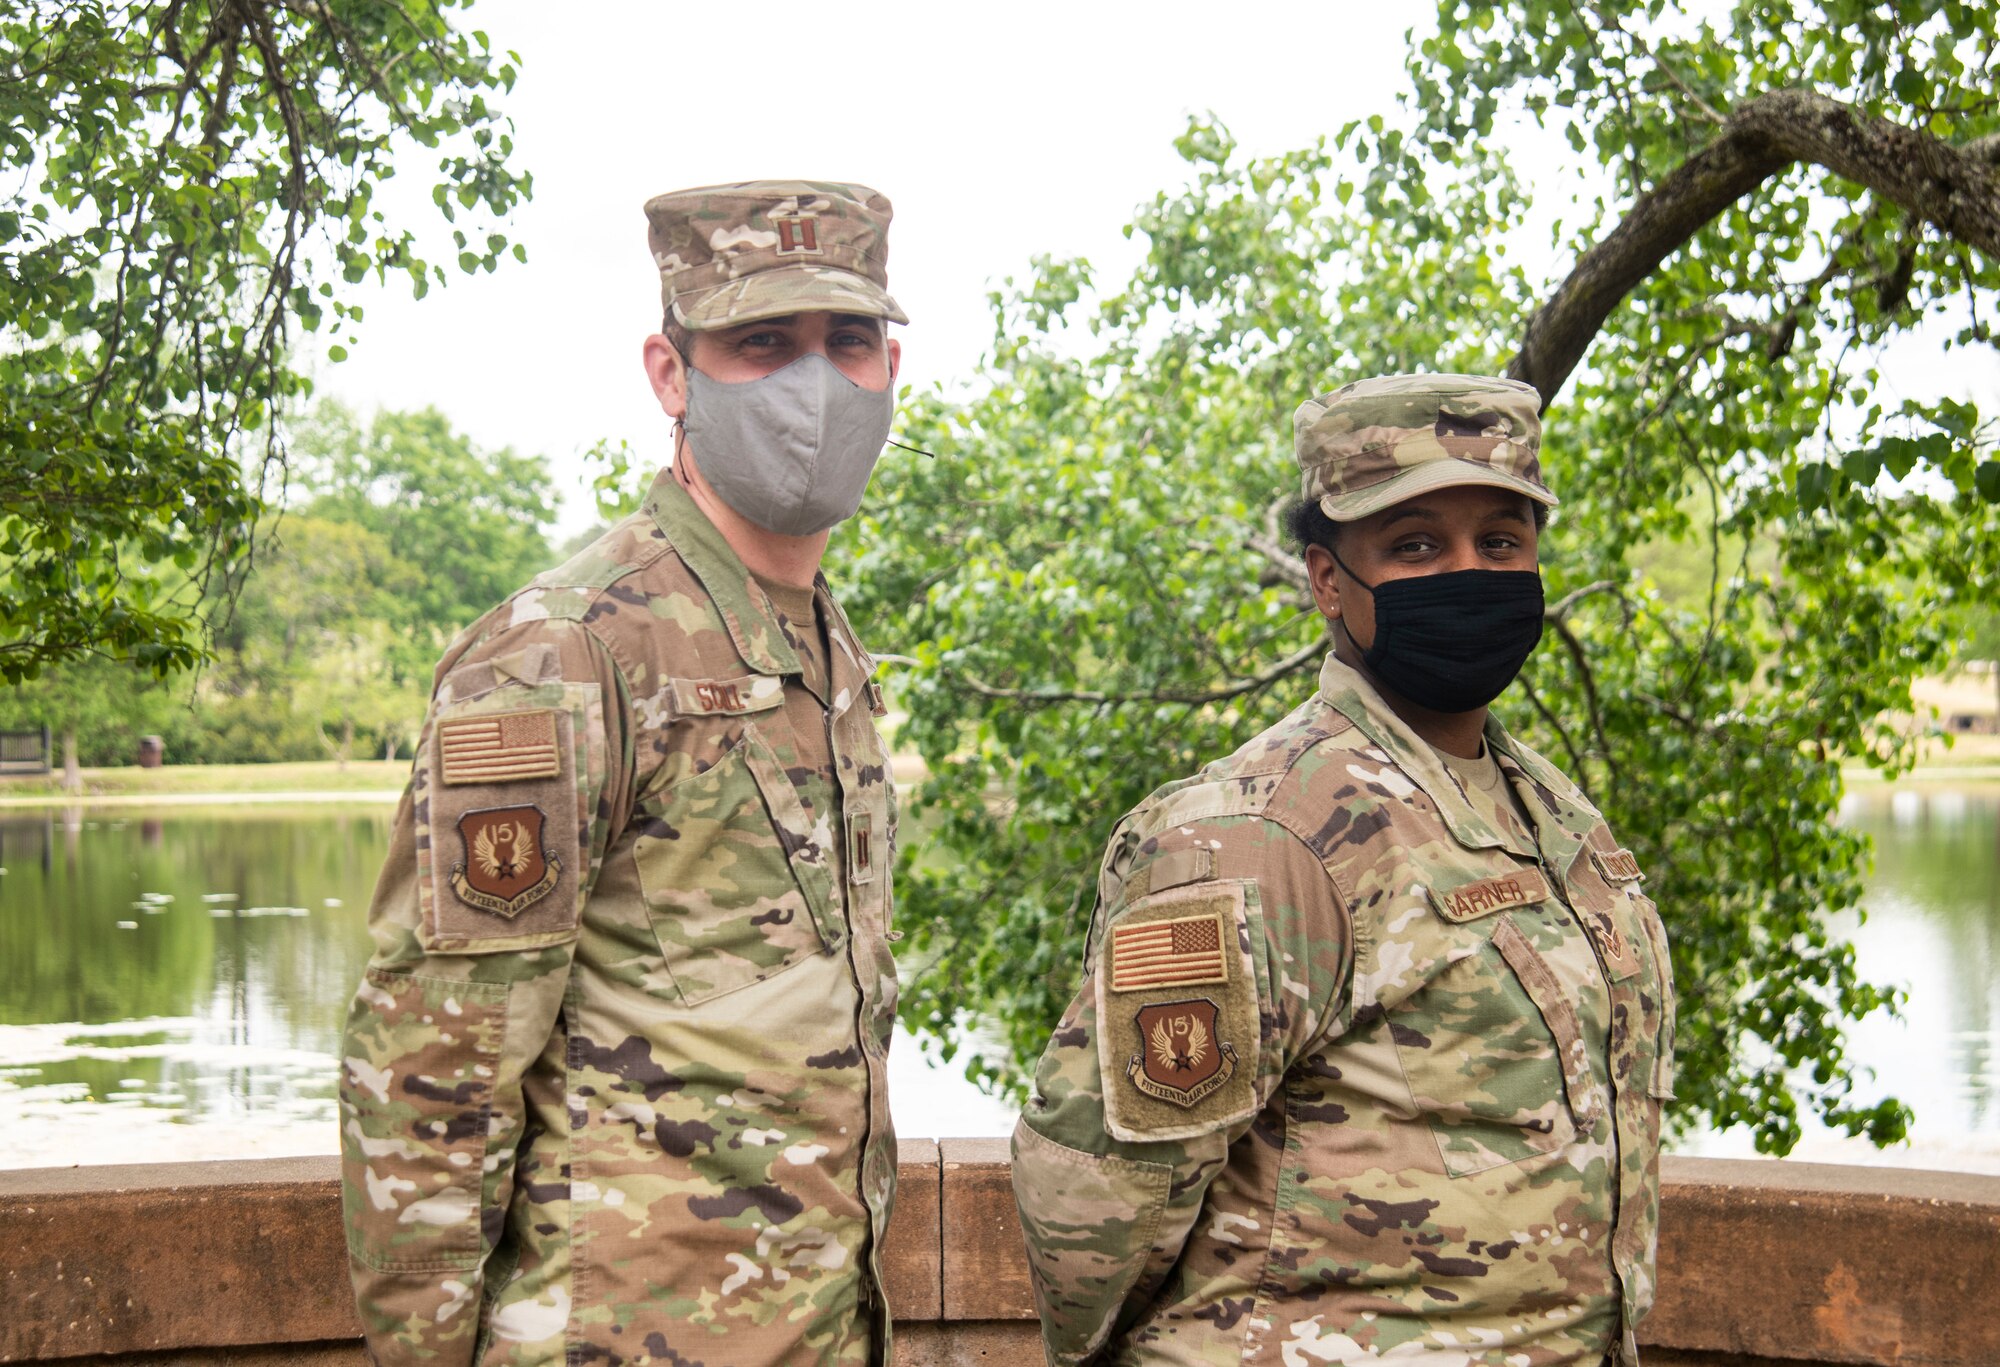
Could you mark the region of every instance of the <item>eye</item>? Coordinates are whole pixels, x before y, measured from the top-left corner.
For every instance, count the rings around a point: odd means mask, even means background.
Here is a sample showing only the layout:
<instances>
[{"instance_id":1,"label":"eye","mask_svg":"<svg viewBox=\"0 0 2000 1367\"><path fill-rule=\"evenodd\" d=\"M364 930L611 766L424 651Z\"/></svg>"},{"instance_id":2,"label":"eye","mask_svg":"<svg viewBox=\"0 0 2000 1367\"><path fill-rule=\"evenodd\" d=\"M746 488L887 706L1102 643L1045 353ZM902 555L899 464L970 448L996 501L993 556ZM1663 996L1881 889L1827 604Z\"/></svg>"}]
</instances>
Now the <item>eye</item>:
<instances>
[{"instance_id":1,"label":"eye","mask_svg":"<svg viewBox=\"0 0 2000 1367\"><path fill-rule=\"evenodd\" d=\"M738 339L738 346L750 349L762 349L782 345L784 340L783 335L775 331L763 330L750 333Z\"/></svg>"},{"instance_id":2,"label":"eye","mask_svg":"<svg viewBox=\"0 0 2000 1367\"><path fill-rule=\"evenodd\" d=\"M874 334L859 330L840 330L830 340L831 345L847 348L870 349L875 345L877 340Z\"/></svg>"}]
</instances>

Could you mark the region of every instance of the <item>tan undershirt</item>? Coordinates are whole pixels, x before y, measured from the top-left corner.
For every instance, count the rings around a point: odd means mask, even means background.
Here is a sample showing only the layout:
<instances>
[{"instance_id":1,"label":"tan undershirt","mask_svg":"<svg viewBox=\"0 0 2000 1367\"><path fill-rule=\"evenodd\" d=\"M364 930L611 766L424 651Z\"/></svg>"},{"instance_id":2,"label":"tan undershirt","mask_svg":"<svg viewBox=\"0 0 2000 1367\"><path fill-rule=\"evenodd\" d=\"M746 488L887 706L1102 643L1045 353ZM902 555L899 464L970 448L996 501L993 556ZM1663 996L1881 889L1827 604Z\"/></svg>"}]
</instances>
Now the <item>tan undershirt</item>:
<instances>
[{"instance_id":1,"label":"tan undershirt","mask_svg":"<svg viewBox=\"0 0 2000 1367\"><path fill-rule=\"evenodd\" d=\"M1533 824L1519 798L1510 785L1491 750L1482 742L1479 756L1468 759L1437 750L1438 756L1458 781L1475 813L1511 841L1519 841L1529 850L1537 849Z\"/></svg>"},{"instance_id":2,"label":"tan undershirt","mask_svg":"<svg viewBox=\"0 0 2000 1367\"><path fill-rule=\"evenodd\" d=\"M842 865L844 831L840 789L835 772L828 725L831 688L828 638L824 621L817 608L814 589L786 585L755 576L777 610L784 635L800 660L802 688L785 689L785 712L797 746L788 773L810 817L818 816L821 803L827 805L832 837L829 861L837 877Z\"/></svg>"}]
</instances>

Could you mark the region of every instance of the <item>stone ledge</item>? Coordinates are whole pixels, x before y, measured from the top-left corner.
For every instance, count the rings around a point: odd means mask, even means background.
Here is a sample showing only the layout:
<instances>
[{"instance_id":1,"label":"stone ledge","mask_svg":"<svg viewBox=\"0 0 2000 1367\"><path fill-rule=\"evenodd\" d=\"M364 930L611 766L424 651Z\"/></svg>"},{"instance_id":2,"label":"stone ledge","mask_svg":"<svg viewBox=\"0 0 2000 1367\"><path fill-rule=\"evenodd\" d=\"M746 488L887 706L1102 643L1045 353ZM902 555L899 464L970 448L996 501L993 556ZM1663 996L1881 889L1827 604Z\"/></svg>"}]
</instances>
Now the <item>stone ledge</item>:
<instances>
[{"instance_id":1,"label":"stone ledge","mask_svg":"<svg viewBox=\"0 0 2000 1367\"><path fill-rule=\"evenodd\" d=\"M340 1227L337 1162L332 1158L0 1171L0 1363L67 1362L70 1367L343 1367L359 1363ZM1643 1328L1650 1367L1778 1367L1792 1363L1986 1367L2000 1362L2000 1321L1986 1305L2000 1281L2000 1179L1929 1171L1668 1158L1663 1165L1659 1306ZM912 1366L1040 1361L1003 1140L904 1141L899 1205L883 1252L884 1284L904 1332L898 1357Z\"/></svg>"}]
</instances>

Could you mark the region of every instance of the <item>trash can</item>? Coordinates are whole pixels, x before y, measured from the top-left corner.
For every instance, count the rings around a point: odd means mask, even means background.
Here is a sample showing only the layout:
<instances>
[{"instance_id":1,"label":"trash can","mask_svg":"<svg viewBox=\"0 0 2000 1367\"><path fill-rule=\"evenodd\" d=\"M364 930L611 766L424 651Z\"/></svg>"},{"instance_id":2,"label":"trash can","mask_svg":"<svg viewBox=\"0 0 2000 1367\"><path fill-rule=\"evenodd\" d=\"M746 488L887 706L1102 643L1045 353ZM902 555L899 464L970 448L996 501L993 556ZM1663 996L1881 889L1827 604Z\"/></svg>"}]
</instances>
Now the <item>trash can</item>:
<instances>
[{"instance_id":1,"label":"trash can","mask_svg":"<svg viewBox=\"0 0 2000 1367\"><path fill-rule=\"evenodd\" d=\"M163 763L164 747L163 737L156 735L142 737L139 747L137 760L139 767L151 769L161 767Z\"/></svg>"}]
</instances>

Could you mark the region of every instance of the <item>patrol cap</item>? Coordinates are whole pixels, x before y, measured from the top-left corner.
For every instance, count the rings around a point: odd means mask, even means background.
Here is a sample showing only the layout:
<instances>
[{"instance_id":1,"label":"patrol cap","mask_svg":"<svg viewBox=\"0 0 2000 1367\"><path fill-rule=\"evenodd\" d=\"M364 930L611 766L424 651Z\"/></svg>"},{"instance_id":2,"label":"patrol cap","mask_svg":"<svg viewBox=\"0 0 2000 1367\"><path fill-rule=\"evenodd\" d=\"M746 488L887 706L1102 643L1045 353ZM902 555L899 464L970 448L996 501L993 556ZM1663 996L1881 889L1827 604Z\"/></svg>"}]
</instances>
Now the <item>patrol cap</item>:
<instances>
[{"instance_id":1,"label":"patrol cap","mask_svg":"<svg viewBox=\"0 0 2000 1367\"><path fill-rule=\"evenodd\" d=\"M693 188L658 195L645 203L649 246L661 276L663 308L691 331L711 330L800 312L831 311L878 317L901 324L909 321L886 289L887 230L893 211L888 199L868 187L834 182L767 180Z\"/></svg>"},{"instance_id":2,"label":"patrol cap","mask_svg":"<svg viewBox=\"0 0 2000 1367\"><path fill-rule=\"evenodd\" d=\"M1444 374L1382 376L1358 381L1300 404L1294 415L1295 454L1303 476L1302 497L1316 499L1326 516L1336 522L1353 522L1428 490L1458 485L1485 485L1513 490L1549 507L1559 502L1542 481L1538 458L1540 432L1538 392L1528 384L1502 378Z\"/></svg>"}]
</instances>

